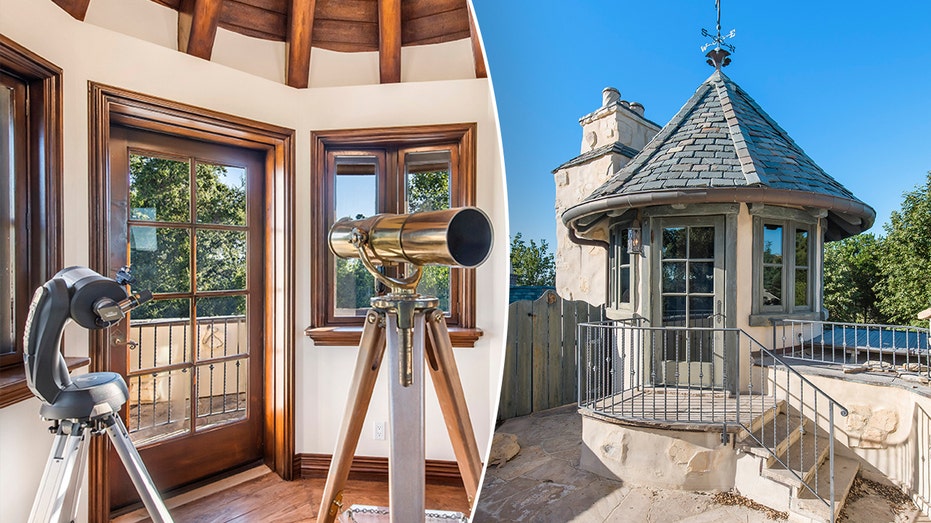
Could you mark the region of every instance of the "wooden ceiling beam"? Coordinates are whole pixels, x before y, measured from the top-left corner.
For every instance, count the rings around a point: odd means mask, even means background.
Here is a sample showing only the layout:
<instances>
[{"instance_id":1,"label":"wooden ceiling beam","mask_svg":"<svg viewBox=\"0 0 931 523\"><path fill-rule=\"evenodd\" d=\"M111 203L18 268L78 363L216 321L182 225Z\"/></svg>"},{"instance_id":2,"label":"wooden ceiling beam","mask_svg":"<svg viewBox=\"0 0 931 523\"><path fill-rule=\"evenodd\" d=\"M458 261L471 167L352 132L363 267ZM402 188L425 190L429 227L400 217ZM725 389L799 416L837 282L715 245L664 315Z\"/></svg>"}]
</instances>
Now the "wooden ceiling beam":
<instances>
[{"instance_id":1,"label":"wooden ceiling beam","mask_svg":"<svg viewBox=\"0 0 931 523\"><path fill-rule=\"evenodd\" d=\"M53 0L58 6L69 14L74 18L80 21L84 21L88 7L89 7L90 0Z\"/></svg>"},{"instance_id":2,"label":"wooden ceiling beam","mask_svg":"<svg viewBox=\"0 0 931 523\"><path fill-rule=\"evenodd\" d=\"M210 61L220 16L222 0L183 0L179 9L178 22L178 50Z\"/></svg>"},{"instance_id":3,"label":"wooden ceiling beam","mask_svg":"<svg viewBox=\"0 0 931 523\"><path fill-rule=\"evenodd\" d=\"M487 71L479 34L475 17L471 7L469 7L468 15L470 27L470 36L473 55L475 72L476 78L487 78Z\"/></svg>"},{"instance_id":4,"label":"wooden ceiling beam","mask_svg":"<svg viewBox=\"0 0 931 523\"><path fill-rule=\"evenodd\" d=\"M308 88L314 17L316 0L291 0L291 7L287 43L288 52L287 71L287 85L297 88Z\"/></svg>"},{"instance_id":5,"label":"wooden ceiling beam","mask_svg":"<svg viewBox=\"0 0 931 523\"><path fill-rule=\"evenodd\" d=\"M401 81L401 17L400 0L378 0L379 36L379 51L380 83L397 83Z\"/></svg>"}]
</instances>

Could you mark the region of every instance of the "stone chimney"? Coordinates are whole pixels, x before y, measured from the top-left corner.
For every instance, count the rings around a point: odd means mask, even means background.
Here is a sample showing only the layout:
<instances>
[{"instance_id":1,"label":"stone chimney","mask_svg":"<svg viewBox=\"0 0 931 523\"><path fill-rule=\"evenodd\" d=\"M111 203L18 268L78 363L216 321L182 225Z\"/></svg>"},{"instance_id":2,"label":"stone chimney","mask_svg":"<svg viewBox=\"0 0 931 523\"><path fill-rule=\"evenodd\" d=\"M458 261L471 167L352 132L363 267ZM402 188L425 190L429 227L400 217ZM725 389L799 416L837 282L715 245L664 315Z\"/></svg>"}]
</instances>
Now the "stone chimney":
<instances>
[{"instance_id":1,"label":"stone chimney","mask_svg":"<svg viewBox=\"0 0 931 523\"><path fill-rule=\"evenodd\" d=\"M617 142L635 149L640 150L658 129L652 130L655 125L644 118L644 108L641 103L623 100L619 91L613 87L605 87L602 92L602 103L601 107L580 119L583 130L582 153Z\"/></svg>"},{"instance_id":2,"label":"stone chimney","mask_svg":"<svg viewBox=\"0 0 931 523\"><path fill-rule=\"evenodd\" d=\"M554 172L556 184L556 200L555 205L557 225L556 268L556 285L558 294L566 299L583 300L594 305L604 304L606 297L607 252L603 247L571 243L567 229L559 219L566 209L582 201L619 169L625 165L661 128L643 117L644 109L640 103L622 100L619 90L613 87L606 87L602 92L601 106L581 119L582 133L581 155L568 161Z\"/></svg>"}]
</instances>

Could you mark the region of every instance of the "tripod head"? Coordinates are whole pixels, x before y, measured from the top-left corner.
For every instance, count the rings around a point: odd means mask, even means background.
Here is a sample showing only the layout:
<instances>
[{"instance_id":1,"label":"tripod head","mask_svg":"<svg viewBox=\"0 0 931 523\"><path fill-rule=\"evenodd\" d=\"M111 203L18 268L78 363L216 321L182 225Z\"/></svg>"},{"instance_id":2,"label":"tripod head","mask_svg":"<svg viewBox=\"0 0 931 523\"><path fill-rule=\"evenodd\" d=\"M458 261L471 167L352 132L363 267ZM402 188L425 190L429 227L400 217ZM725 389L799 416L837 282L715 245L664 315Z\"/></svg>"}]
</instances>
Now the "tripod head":
<instances>
[{"instance_id":1,"label":"tripod head","mask_svg":"<svg viewBox=\"0 0 931 523\"><path fill-rule=\"evenodd\" d=\"M60 271L51 279L35 291L26 321L24 339L26 350L24 355L27 384L30 390L47 404L54 404L60 393L72 384L64 358L59 350L62 332L68 321L72 320L86 329L95 330L106 328L121 321L128 311L150 300L152 296L150 291L129 294L121 284L114 280L102 276L86 267L70 267ZM120 280L124 284L132 281L125 266L120 272Z\"/></svg>"}]
</instances>

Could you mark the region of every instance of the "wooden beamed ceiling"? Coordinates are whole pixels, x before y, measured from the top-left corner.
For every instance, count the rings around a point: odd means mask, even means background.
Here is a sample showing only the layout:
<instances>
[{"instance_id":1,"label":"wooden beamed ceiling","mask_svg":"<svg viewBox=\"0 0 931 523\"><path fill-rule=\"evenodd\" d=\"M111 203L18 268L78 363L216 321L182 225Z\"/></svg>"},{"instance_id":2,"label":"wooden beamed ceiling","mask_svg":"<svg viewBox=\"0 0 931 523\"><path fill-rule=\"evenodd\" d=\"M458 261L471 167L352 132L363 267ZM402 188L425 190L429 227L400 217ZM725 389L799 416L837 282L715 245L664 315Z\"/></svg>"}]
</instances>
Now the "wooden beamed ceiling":
<instances>
[{"instance_id":1,"label":"wooden beamed ceiling","mask_svg":"<svg viewBox=\"0 0 931 523\"><path fill-rule=\"evenodd\" d=\"M487 77L484 58L467 0L150 0L178 11L178 51L210 60L218 27L252 37L287 43L287 85L298 88L307 87L309 81L311 47L341 52L379 52L380 79L383 83L400 82L400 51L402 46L426 45L471 38L476 78ZM75 19L84 20L90 0L52 0Z\"/></svg>"}]
</instances>

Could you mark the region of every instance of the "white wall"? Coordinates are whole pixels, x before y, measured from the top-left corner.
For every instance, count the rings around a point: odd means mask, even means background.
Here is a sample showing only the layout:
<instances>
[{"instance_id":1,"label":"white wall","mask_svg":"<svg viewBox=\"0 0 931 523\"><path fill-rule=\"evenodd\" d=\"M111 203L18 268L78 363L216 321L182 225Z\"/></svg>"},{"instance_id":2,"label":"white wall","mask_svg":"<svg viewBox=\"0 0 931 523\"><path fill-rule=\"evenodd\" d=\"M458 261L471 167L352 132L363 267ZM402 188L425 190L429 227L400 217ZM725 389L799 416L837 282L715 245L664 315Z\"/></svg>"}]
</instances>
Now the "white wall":
<instances>
[{"instance_id":1,"label":"white wall","mask_svg":"<svg viewBox=\"0 0 931 523\"><path fill-rule=\"evenodd\" d=\"M310 234L310 133L314 130L477 122L477 205L487 212L495 225L496 244L488 261L477 270L477 325L486 332L473 348L455 350L480 449L487 448L494 421L506 323L508 234L503 164L490 81L483 79L462 79L463 68L449 65L443 48L456 55L454 62L471 64L471 54L462 57L462 43L442 44L404 53L415 65L401 84L324 87L296 90L283 85L278 77L271 79L185 55L164 44L174 39L148 31L141 40L94 24L78 22L48 0L0 0L0 33L64 69L64 187L63 232L65 265L88 263L88 81L103 83L296 130L296 324L296 452L332 454L357 349L342 347L317 347L302 334L310 319ZM37 417L38 402L31 400L0 410L0 503L4 520L21 521L27 517L52 438ZM431 385L427 389L427 458L452 460L453 454ZM387 389L384 374L379 380L358 451L362 455L387 456L387 443L371 439L371 422L388 420ZM311 68L325 63L332 86L360 81L353 59L341 63L334 56L312 63ZM69 356L88 354L87 332L70 326L64 335ZM104 26L108 15L98 10L123 1L94 0L87 17ZM253 57L248 46L240 47L236 59L244 63L267 56L267 48L261 44ZM150 26L174 30L159 10ZM437 71L445 71L447 80L436 80ZM124 31L140 22L127 22Z\"/></svg>"}]
</instances>

